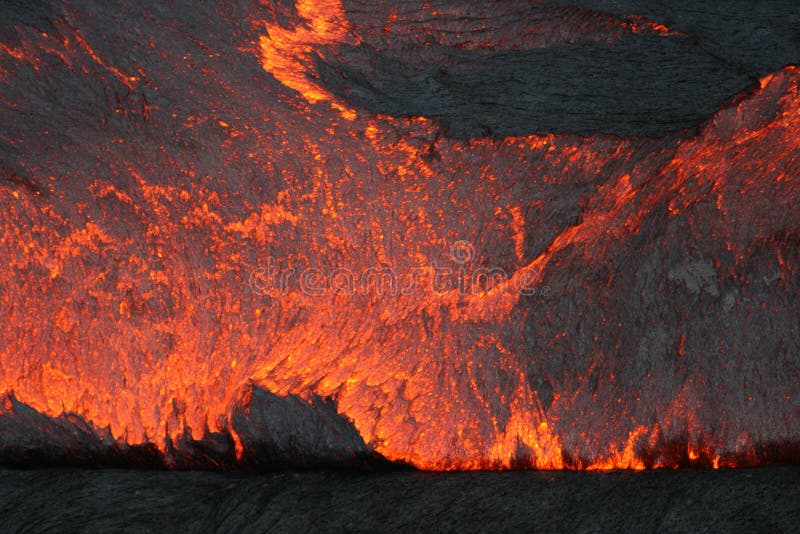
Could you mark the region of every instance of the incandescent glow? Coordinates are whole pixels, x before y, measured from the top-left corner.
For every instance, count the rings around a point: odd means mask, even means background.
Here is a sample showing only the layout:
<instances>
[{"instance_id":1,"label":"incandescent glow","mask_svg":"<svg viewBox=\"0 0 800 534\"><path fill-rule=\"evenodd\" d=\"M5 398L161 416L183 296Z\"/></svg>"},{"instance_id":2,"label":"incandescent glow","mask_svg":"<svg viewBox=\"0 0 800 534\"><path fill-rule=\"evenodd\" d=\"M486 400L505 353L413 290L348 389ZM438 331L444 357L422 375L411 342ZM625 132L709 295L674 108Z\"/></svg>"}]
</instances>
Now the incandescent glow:
<instances>
[{"instance_id":1,"label":"incandescent glow","mask_svg":"<svg viewBox=\"0 0 800 534\"><path fill-rule=\"evenodd\" d=\"M792 66L761 80L760 86L715 114L696 134L650 139L556 135L452 140L430 118L381 116L352 108L326 88L314 66L328 48L365 40L339 0L299 0L284 21L268 12L266 1L230 43L202 43L178 22L144 30L142 37L77 30L60 22L57 36L22 27L17 40L0 44L0 98L6 105L0 115L0 147L17 156L0 166L0 390L48 416L75 414L122 443L152 443L163 452L182 440L227 431L240 460L248 442L230 426L233 409L247 407L252 383L279 396L328 397L368 446L388 459L427 469L635 469L697 465L710 467L752 465L775 460L800 438L798 331L782 322L797 316L800 210L800 72ZM428 32L444 46L481 48L482 28L450 31L470 18L430 14L432 22L398 12L375 22L382 37ZM636 17L625 23L583 11L571 24L613 37L622 31L643 31L668 39L674 32ZM545 35L557 44L567 39L558 26ZM0 416L15 410L8 395L0 405Z\"/></svg>"},{"instance_id":2,"label":"incandescent glow","mask_svg":"<svg viewBox=\"0 0 800 534\"><path fill-rule=\"evenodd\" d=\"M314 81L311 62L316 46L337 44L350 42L348 26L340 0L298 0L296 7L298 15L302 20L295 28L288 30L277 24L265 24L266 35L260 36L261 62L264 69L275 76L282 84L300 93L309 103L328 102L346 119L353 120L356 116L355 111L337 102L331 94Z\"/></svg>"}]
</instances>

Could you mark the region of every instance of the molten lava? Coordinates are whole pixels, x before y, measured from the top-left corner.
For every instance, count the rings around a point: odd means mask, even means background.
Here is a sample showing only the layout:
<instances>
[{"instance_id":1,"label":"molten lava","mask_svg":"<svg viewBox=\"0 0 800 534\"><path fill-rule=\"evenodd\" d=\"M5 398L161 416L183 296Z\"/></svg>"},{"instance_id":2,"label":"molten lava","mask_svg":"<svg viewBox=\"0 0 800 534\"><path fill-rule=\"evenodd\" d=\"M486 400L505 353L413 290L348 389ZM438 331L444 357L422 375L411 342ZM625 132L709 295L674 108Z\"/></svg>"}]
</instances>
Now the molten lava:
<instances>
[{"instance_id":1,"label":"molten lava","mask_svg":"<svg viewBox=\"0 0 800 534\"><path fill-rule=\"evenodd\" d=\"M222 432L241 459L252 444L233 422L250 411L252 387L286 399L302 399L323 414L294 429L300 434L333 428L328 401L372 452L425 469L638 469L684 465L737 466L800 459L800 301L797 297L800 262L800 70L791 66L762 79L760 86L725 105L693 135L684 132L657 138L547 134L462 140L448 137L434 118L390 116L359 109L331 88L319 71L329 53L361 44L388 46L430 35L432 58L446 47L475 50L536 48L588 41L613 43L623 35L642 32L659 39L685 38L659 23L546 5L565 25L546 17L512 31L496 22L513 20L513 12L462 18L456 3L438 2L418 11L370 12L367 2L302 1L198 8L186 22L165 18L126 29L126 20L153 20L136 2L115 10L92 1L56 8L45 31L23 23L0 35L0 206L0 310L1 417L22 413L19 402L50 418L73 417L88 422L108 443L152 444L160 451ZM274 415L273 434L293 423ZM324 430L333 447L345 431Z\"/></svg>"}]
</instances>

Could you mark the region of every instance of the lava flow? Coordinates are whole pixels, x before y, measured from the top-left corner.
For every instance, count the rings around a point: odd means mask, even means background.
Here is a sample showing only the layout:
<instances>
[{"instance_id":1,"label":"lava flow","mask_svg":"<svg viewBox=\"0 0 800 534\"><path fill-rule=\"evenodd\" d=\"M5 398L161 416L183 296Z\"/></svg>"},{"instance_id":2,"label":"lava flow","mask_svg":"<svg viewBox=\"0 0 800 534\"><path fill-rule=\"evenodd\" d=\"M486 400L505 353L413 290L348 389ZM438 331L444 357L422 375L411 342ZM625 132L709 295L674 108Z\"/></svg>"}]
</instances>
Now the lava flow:
<instances>
[{"instance_id":1,"label":"lava flow","mask_svg":"<svg viewBox=\"0 0 800 534\"><path fill-rule=\"evenodd\" d=\"M522 135L500 135L507 119L489 105L464 110L457 90L528 104L542 124L564 113L564 96L540 79L524 83L519 97L476 86L502 61L526 67L551 61L548 50L595 50L623 62L643 46L714 65L716 59L683 32L633 14L627 17L540 2L433 2L424 4L348 1L244 1L147 7L146 2L67 1L22 10L0 26L0 313L0 456L68 456L79 450L149 450L172 466L256 466L381 458L425 469L637 469L686 466L730 467L800 460L800 69L787 66L752 84L718 66L719 84L689 72L680 90L740 92L664 105L662 136L621 136L594 125L617 119L622 133L650 120L647 105L592 115L604 99L582 107L572 132L546 133L536 123ZM429 106L434 98L445 114L394 113L403 101Z\"/></svg>"}]
</instances>

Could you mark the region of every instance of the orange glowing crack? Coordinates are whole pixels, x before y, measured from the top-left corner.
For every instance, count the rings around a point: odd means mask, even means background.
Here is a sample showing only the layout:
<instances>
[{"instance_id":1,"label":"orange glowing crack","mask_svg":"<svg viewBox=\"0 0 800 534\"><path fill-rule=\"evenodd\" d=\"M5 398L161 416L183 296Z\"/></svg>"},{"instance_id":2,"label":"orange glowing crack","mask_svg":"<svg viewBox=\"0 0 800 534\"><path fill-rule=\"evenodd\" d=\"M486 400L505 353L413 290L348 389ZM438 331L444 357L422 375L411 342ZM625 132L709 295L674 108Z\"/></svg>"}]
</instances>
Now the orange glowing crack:
<instances>
[{"instance_id":1,"label":"orange glowing crack","mask_svg":"<svg viewBox=\"0 0 800 534\"><path fill-rule=\"evenodd\" d=\"M138 81L138 77L125 74L119 69L103 60L88 43L88 42L79 31L74 30L75 39L78 44L92 59L94 61L99 65L110 72L119 80L131 90L134 88L134 83Z\"/></svg>"},{"instance_id":2,"label":"orange glowing crack","mask_svg":"<svg viewBox=\"0 0 800 534\"><path fill-rule=\"evenodd\" d=\"M262 67L274 76L284 85L300 93L306 101L312 104L327 102L345 119L354 120L357 116L356 111L339 102L333 95L314 81L312 69L312 56L315 46L331 45L348 42L350 29L340 0L298 0L296 6L297 14L307 22L289 31L278 24L266 24L266 35L261 36L259 40Z\"/></svg>"},{"instance_id":3,"label":"orange glowing crack","mask_svg":"<svg viewBox=\"0 0 800 534\"><path fill-rule=\"evenodd\" d=\"M683 35L683 33L679 31L671 29L663 24L649 20L640 15L629 15L625 23L632 33L647 34L653 34L661 36L668 36Z\"/></svg>"}]
</instances>

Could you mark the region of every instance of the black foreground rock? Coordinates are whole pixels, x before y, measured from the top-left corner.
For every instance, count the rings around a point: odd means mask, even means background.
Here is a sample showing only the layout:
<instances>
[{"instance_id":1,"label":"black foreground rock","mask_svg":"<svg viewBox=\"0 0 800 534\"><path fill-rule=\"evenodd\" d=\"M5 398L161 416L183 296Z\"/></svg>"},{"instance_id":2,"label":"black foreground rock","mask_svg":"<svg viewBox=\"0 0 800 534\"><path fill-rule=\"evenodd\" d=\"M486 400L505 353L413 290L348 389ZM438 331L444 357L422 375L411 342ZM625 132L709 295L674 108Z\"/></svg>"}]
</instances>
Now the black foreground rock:
<instances>
[{"instance_id":1,"label":"black foreground rock","mask_svg":"<svg viewBox=\"0 0 800 534\"><path fill-rule=\"evenodd\" d=\"M5 531L68 532L385 532L431 531L446 532L749 532L794 533L800 518L797 496L800 492L800 467L733 470L687 470L632 473L486 472L441 474L406 472L359 474L332 472L282 473L250 476L197 472L176 473L106 470L0 470L0 523Z\"/></svg>"},{"instance_id":2,"label":"black foreground rock","mask_svg":"<svg viewBox=\"0 0 800 534\"><path fill-rule=\"evenodd\" d=\"M350 421L338 414L331 400L315 397L308 401L294 396L278 396L250 384L243 393L232 415L230 429L208 433L201 439L195 440L188 429L174 440L169 439L163 452L152 443L129 445L123 440L115 440L107 429L98 429L78 415L67 414L54 418L44 415L10 395L0 396L0 465L27 468L47 466L100 467L121 467L182 470L199 469L224 469L246 471L323 468L366 469L386 468L393 465L366 445Z\"/></svg>"}]
</instances>

